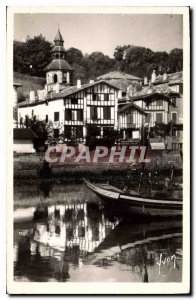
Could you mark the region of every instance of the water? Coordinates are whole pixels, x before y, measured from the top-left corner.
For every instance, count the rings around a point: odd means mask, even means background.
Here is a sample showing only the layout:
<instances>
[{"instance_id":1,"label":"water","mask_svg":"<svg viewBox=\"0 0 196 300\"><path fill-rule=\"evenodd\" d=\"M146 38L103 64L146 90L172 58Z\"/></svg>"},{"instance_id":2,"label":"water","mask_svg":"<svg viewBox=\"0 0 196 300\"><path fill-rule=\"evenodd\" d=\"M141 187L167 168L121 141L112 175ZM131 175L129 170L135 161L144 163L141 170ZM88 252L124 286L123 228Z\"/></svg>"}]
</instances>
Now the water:
<instances>
[{"instance_id":1,"label":"water","mask_svg":"<svg viewBox=\"0 0 196 300\"><path fill-rule=\"evenodd\" d=\"M40 184L42 185L23 185L15 188L15 212L14 235L14 277L16 281L47 282L51 281L62 282L177 282L182 281L182 229L180 220L159 221L139 220L122 212L112 211L103 204L100 199L82 185Z\"/></svg>"}]
</instances>

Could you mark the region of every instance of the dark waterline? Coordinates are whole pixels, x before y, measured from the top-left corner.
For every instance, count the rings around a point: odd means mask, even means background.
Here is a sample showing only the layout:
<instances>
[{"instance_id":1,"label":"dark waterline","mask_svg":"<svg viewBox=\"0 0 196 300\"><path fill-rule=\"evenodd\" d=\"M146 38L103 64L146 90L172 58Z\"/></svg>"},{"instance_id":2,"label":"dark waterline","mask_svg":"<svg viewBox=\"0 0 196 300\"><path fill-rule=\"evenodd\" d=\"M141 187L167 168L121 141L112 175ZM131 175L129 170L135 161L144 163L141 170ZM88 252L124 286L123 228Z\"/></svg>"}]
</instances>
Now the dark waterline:
<instances>
[{"instance_id":1,"label":"dark waterline","mask_svg":"<svg viewBox=\"0 0 196 300\"><path fill-rule=\"evenodd\" d=\"M20 208L15 210L14 239L14 277L16 281L46 282L50 281L89 282L111 281L122 282L178 282L182 280L182 220L142 220L124 213L119 213L104 206L100 199L82 185L41 185L24 185L15 187L15 202Z\"/></svg>"}]
</instances>

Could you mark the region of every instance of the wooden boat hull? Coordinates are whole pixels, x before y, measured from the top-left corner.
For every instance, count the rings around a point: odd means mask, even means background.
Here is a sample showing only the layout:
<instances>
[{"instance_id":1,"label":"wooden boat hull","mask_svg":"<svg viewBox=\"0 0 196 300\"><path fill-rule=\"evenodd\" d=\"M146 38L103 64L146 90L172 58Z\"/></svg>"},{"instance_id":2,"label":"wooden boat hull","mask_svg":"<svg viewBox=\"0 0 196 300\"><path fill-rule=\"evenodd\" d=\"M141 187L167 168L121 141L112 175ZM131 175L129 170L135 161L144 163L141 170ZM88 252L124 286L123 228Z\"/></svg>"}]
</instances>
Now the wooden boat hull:
<instances>
[{"instance_id":1,"label":"wooden boat hull","mask_svg":"<svg viewBox=\"0 0 196 300\"><path fill-rule=\"evenodd\" d=\"M94 184L86 180L84 180L87 187L91 190L98 196L107 203L111 205L120 210L124 210L139 215L148 216L152 216L171 217L182 216L182 212L183 204L181 199L177 200L169 199L153 199L143 198L138 195L131 195L124 193L120 190L119 190L114 187L107 185L102 185Z\"/></svg>"}]
</instances>

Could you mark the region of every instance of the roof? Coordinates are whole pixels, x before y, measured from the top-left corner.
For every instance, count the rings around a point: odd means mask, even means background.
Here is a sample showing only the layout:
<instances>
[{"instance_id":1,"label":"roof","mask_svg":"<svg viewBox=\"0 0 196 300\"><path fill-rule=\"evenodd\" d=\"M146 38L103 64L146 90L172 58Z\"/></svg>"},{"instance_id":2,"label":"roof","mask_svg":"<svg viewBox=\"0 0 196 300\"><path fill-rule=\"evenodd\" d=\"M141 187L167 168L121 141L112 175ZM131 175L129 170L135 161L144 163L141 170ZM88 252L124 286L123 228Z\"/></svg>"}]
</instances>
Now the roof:
<instances>
[{"instance_id":1,"label":"roof","mask_svg":"<svg viewBox=\"0 0 196 300\"><path fill-rule=\"evenodd\" d=\"M136 80L142 80L142 78L137 77L130 74L129 74L122 72L117 71L113 71L102 75L96 78L99 80L104 79L102 80L118 79Z\"/></svg>"},{"instance_id":2,"label":"roof","mask_svg":"<svg viewBox=\"0 0 196 300\"><path fill-rule=\"evenodd\" d=\"M130 97L131 99L138 98L138 99L147 98L157 95L161 95L165 97L168 97L170 95L178 95L178 93L172 91L168 83L164 83L157 85L151 84L147 86L144 86L141 90L137 92L132 96Z\"/></svg>"},{"instance_id":3,"label":"roof","mask_svg":"<svg viewBox=\"0 0 196 300\"><path fill-rule=\"evenodd\" d=\"M45 71L52 70L73 70L72 68L66 60L62 59L53 59L51 63L44 69Z\"/></svg>"},{"instance_id":4,"label":"roof","mask_svg":"<svg viewBox=\"0 0 196 300\"><path fill-rule=\"evenodd\" d=\"M130 82L130 80L126 79L111 79L109 80L104 80L107 81L109 83L110 83L114 85L120 89L123 91L121 92L127 92L127 88L131 85L132 86L140 86L140 84L136 82Z\"/></svg>"},{"instance_id":5,"label":"roof","mask_svg":"<svg viewBox=\"0 0 196 300\"><path fill-rule=\"evenodd\" d=\"M118 114L119 113L129 108L133 108L132 107L140 111L145 114L145 110L140 107L137 105L131 102L132 103L129 103L125 105L121 108L118 110Z\"/></svg>"},{"instance_id":6,"label":"roof","mask_svg":"<svg viewBox=\"0 0 196 300\"><path fill-rule=\"evenodd\" d=\"M152 92L143 94L138 94L137 92L134 96L130 97L131 100L146 99L151 99L153 97L160 97L166 99L170 99L170 97L165 94L161 93L162 92L153 91Z\"/></svg>"},{"instance_id":7,"label":"roof","mask_svg":"<svg viewBox=\"0 0 196 300\"><path fill-rule=\"evenodd\" d=\"M152 83L155 84L168 83L170 84L183 83L183 71L179 71L181 72L177 72L168 74L167 75L165 80L164 75L160 75L156 76L156 80Z\"/></svg>"},{"instance_id":8,"label":"roof","mask_svg":"<svg viewBox=\"0 0 196 300\"><path fill-rule=\"evenodd\" d=\"M29 128L14 128L14 139L33 139L37 138L37 135Z\"/></svg>"},{"instance_id":9,"label":"roof","mask_svg":"<svg viewBox=\"0 0 196 300\"><path fill-rule=\"evenodd\" d=\"M77 88L77 86L70 86L63 90L58 93L54 93L48 94L47 95L45 100L41 100L32 102L30 102L27 100L24 101L19 103L18 106L19 107L31 106L38 105L47 101L55 100L61 98L65 98L73 94L83 90L101 83L103 83L117 90L119 90L119 88L106 81L102 80L94 82L82 85L81 84L81 88Z\"/></svg>"},{"instance_id":10,"label":"roof","mask_svg":"<svg viewBox=\"0 0 196 300\"><path fill-rule=\"evenodd\" d=\"M61 34L59 28L57 32L57 33L54 39L54 42L59 41L65 42L64 41Z\"/></svg>"},{"instance_id":11,"label":"roof","mask_svg":"<svg viewBox=\"0 0 196 300\"><path fill-rule=\"evenodd\" d=\"M58 93L53 95L53 98L57 98L70 96L70 95L83 90L96 85L102 83L104 83L113 88L117 90L119 90L120 89L116 86L104 80L99 80L101 81L95 81L95 82L82 85L81 84L81 88L77 88L77 86L72 86L63 90L62 91Z\"/></svg>"}]
</instances>

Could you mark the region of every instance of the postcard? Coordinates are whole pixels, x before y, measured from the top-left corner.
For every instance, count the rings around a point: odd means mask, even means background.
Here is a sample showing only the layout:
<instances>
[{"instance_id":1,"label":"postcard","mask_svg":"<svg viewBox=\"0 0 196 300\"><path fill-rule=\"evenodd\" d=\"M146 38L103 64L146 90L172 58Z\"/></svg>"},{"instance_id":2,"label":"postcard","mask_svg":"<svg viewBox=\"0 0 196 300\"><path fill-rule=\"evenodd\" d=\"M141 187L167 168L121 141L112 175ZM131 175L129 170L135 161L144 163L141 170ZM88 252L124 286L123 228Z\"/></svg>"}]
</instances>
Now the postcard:
<instances>
[{"instance_id":1,"label":"postcard","mask_svg":"<svg viewBox=\"0 0 196 300\"><path fill-rule=\"evenodd\" d=\"M7 190L7 294L131 295L136 294L190 294L190 34L189 7L71 7L47 6L33 7L9 6L7 10Z\"/></svg>"}]
</instances>

